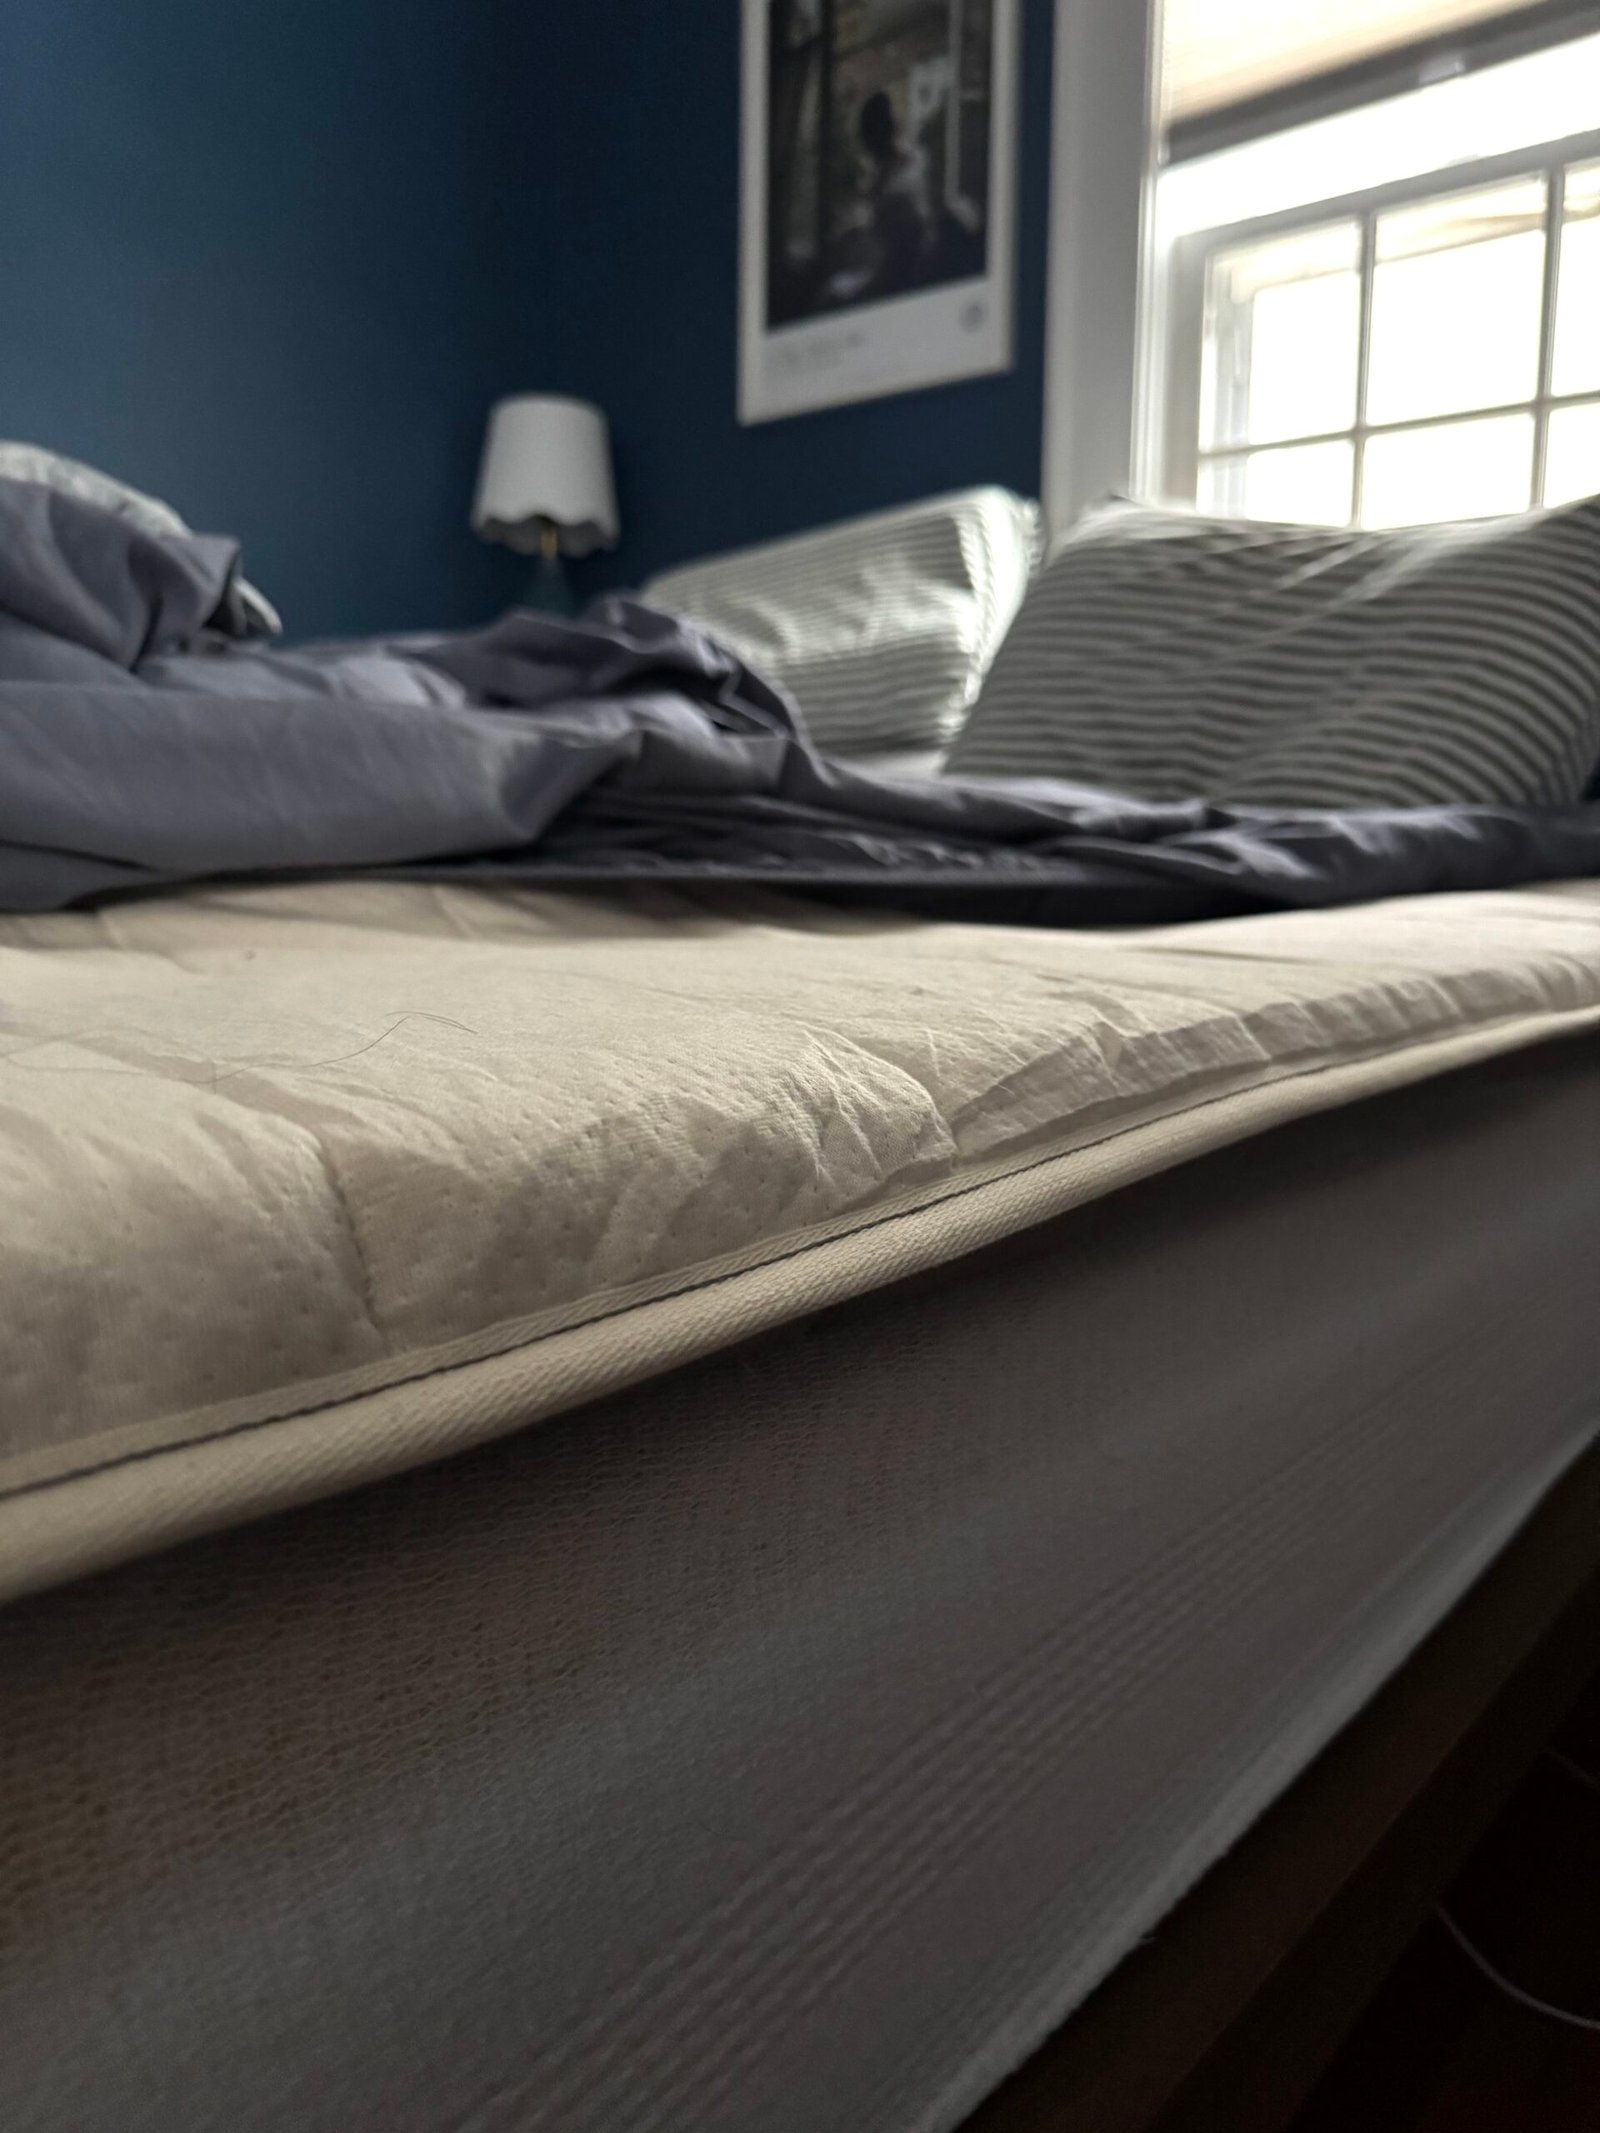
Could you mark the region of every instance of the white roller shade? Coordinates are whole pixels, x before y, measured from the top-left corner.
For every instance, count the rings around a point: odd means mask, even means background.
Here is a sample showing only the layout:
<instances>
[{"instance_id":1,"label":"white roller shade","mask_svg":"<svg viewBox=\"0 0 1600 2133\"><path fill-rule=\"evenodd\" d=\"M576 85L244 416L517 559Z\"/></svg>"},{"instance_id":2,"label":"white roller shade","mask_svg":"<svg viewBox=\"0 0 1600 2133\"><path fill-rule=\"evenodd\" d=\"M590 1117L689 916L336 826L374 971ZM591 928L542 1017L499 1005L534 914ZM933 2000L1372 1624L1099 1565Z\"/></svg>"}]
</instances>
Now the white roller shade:
<instances>
[{"instance_id":1,"label":"white roller shade","mask_svg":"<svg viewBox=\"0 0 1600 2133\"><path fill-rule=\"evenodd\" d=\"M1512 17L1538 0L1164 0L1163 115L1169 123L1197 117L1389 51L1499 17Z\"/></svg>"}]
</instances>

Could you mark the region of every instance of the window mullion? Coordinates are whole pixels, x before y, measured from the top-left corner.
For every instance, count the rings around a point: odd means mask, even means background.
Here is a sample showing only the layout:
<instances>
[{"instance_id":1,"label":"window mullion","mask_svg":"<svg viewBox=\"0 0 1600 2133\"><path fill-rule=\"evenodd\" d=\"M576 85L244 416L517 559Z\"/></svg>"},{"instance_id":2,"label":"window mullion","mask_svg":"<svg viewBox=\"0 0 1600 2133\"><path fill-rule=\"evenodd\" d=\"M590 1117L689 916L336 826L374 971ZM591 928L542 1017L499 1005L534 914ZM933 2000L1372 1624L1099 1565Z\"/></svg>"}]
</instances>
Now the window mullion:
<instances>
[{"instance_id":1,"label":"window mullion","mask_svg":"<svg viewBox=\"0 0 1600 2133\"><path fill-rule=\"evenodd\" d=\"M1548 453L1548 433L1554 369L1556 304L1558 299L1561 245L1564 224L1565 172L1561 165L1552 165L1546 170L1545 237L1544 273L1542 281L1537 396L1535 410L1534 452L1530 503L1537 508L1543 501Z\"/></svg>"},{"instance_id":2,"label":"window mullion","mask_svg":"<svg viewBox=\"0 0 1600 2133\"><path fill-rule=\"evenodd\" d=\"M1375 256L1376 210L1369 209L1361 215L1358 263L1358 321L1356 399L1350 524L1360 526L1364 502L1365 457L1368 428L1368 376L1371 346Z\"/></svg>"}]
</instances>

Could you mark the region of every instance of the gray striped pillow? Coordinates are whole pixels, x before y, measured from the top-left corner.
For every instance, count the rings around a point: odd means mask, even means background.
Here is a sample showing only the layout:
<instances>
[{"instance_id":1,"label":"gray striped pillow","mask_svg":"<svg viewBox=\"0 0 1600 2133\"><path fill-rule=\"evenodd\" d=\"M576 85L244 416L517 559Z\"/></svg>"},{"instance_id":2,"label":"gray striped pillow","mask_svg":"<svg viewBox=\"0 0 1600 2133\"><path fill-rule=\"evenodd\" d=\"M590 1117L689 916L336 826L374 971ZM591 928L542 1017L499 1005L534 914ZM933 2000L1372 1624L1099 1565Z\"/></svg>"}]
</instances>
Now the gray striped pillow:
<instances>
[{"instance_id":1,"label":"gray striped pillow","mask_svg":"<svg viewBox=\"0 0 1600 2133\"><path fill-rule=\"evenodd\" d=\"M1600 498L1499 521L1391 532L1334 531L1230 521L1120 502L1094 510L1066 537L1034 581L946 767L950 775L1048 775L1160 801L1199 796L1240 805L1342 809L1461 804L1548 804L1579 798L1600 752Z\"/></svg>"},{"instance_id":2,"label":"gray striped pillow","mask_svg":"<svg viewBox=\"0 0 1600 2133\"><path fill-rule=\"evenodd\" d=\"M1022 596L1040 544L1038 508L1000 488L984 488L913 505L672 570L642 588L646 601L698 623L791 693L817 748L843 754L944 743L957 730Z\"/></svg>"}]
</instances>

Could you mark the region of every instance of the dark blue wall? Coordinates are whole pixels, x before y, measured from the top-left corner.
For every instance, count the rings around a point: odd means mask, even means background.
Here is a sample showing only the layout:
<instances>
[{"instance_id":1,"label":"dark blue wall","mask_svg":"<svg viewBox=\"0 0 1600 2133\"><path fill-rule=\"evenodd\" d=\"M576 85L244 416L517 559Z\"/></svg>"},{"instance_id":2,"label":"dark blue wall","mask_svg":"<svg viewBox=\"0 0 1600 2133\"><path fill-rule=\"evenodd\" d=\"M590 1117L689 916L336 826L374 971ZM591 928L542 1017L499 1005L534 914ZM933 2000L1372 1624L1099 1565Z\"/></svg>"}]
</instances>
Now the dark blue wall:
<instances>
[{"instance_id":1,"label":"dark blue wall","mask_svg":"<svg viewBox=\"0 0 1600 2133\"><path fill-rule=\"evenodd\" d=\"M514 115L505 61L514 33L495 0L3 0L0 28L0 432L75 454L165 496L198 525L243 535L249 566L298 634L466 619L480 614L506 582L504 561L478 544L464 523L485 405L503 381L509 317L502 210Z\"/></svg>"},{"instance_id":2,"label":"dark blue wall","mask_svg":"<svg viewBox=\"0 0 1600 2133\"><path fill-rule=\"evenodd\" d=\"M1010 374L742 430L735 420L739 85L739 0L50 0L0 0L0 432L71 452L168 498L198 526L242 535L249 566L299 635L472 620L510 593L520 565L474 540L465 522L485 411L498 392L566 390L599 400L613 422L625 534L622 551L585 568L589 583L627 581L683 557L980 480L1036 491L1040 474L1051 0L1025 0L1017 365Z\"/></svg>"},{"instance_id":3,"label":"dark blue wall","mask_svg":"<svg viewBox=\"0 0 1600 2133\"><path fill-rule=\"evenodd\" d=\"M1040 484L1052 0L1024 0L1019 282L1015 368L1009 374L741 429L736 420L739 133L739 0L564 0L521 10L519 76L533 85L560 83L559 109L523 142L521 270L510 278L519 303L522 382L595 398L612 418L625 544L595 575L634 580L674 560L970 483L997 481L1034 495Z\"/></svg>"}]
</instances>

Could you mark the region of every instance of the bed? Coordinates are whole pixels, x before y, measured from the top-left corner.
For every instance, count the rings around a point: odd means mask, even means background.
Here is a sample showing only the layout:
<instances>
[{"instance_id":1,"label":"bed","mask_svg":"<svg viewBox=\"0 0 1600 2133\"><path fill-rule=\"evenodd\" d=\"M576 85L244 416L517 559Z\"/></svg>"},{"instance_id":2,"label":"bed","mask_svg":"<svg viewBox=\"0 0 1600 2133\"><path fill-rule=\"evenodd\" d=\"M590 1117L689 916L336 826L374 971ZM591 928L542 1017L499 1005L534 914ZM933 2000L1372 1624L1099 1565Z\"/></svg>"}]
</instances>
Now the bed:
<instances>
[{"instance_id":1,"label":"bed","mask_svg":"<svg viewBox=\"0 0 1600 2133\"><path fill-rule=\"evenodd\" d=\"M1587 882L1098 934L936 924L733 893L562 895L370 880L208 887L86 911L4 918L7 1386L0 1487L6 1665L0 1672L0 2117L27 2129L636 2127L948 2129L977 2108L1148 1938L1426 1641L1588 1453L1600 1422L1600 891Z\"/></svg>"}]
</instances>

